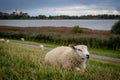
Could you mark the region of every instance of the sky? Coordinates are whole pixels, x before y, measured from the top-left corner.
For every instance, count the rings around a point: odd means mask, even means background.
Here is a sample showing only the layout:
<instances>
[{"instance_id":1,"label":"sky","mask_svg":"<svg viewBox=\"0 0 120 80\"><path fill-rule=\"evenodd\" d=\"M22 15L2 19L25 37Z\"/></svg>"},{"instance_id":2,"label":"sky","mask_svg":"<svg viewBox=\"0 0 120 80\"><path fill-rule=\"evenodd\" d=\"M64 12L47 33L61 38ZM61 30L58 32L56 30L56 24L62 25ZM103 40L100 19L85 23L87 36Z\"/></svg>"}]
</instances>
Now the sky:
<instances>
[{"instance_id":1,"label":"sky","mask_svg":"<svg viewBox=\"0 0 120 80\"><path fill-rule=\"evenodd\" d=\"M120 0L0 0L0 11L5 12L12 13L12 11L16 9L24 12L29 14L31 16L46 15L46 16L53 15L51 16L58 15L65 15L74 16L91 15L108 14L115 14L120 15Z\"/></svg>"}]
</instances>

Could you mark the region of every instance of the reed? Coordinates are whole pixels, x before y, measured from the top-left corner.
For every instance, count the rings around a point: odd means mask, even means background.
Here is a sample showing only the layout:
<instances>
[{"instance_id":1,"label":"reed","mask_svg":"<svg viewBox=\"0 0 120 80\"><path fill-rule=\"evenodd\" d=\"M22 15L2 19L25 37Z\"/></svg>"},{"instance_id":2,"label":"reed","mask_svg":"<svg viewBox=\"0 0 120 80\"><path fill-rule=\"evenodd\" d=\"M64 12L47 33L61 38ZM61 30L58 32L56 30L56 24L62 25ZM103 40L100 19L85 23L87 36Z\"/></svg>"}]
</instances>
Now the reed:
<instances>
[{"instance_id":1,"label":"reed","mask_svg":"<svg viewBox=\"0 0 120 80\"><path fill-rule=\"evenodd\" d=\"M75 44L84 44L90 46L88 47L99 48L108 49L119 50L120 48L120 37L112 37L106 40L107 39L99 40L101 39L91 38L77 38L67 37L67 36L64 38L59 38L58 36L54 36L41 34L35 34L35 35L24 33L1 33L0 31L0 37L3 38L7 38L21 40L19 39L23 37L27 40L33 41L44 42L55 43L64 45Z\"/></svg>"}]
</instances>

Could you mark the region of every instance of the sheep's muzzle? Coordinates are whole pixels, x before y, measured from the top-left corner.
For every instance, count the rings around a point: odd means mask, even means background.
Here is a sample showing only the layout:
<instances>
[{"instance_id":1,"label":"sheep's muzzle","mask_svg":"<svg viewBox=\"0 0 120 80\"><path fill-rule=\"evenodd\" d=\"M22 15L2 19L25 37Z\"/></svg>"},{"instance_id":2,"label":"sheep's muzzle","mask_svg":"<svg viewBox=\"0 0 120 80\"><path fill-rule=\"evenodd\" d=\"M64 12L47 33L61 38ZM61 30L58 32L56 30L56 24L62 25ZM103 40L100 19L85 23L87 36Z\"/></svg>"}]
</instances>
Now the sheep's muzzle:
<instances>
[{"instance_id":1,"label":"sheep's muzzle","mask_svg":"<svg viewBox=\"0 0 120 80\"><path fill-rule=\"evenodd\" d=\"M86 55L86 58L89 59L90 57L90 55Z\"/></svg>"}]
</instances>

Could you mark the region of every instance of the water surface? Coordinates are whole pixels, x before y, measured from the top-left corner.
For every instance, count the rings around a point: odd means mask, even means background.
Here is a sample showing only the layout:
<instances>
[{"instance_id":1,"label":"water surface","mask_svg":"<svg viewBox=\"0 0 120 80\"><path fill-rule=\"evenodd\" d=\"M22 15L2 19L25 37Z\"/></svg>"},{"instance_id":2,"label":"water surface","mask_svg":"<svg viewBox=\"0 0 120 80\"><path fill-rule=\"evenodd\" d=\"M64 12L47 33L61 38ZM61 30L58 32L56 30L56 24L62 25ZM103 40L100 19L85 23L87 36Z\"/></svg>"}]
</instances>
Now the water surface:
<instances>
[{"instance_id":1,"label":"water surface","mask_svg":"<svg viewBox=\"0 0 120 80\"><path fill-rule=\"evenodd\" d=\"M81 26L79 27L89 28L95 30L110 30L113 24L119 20L86 20L88 19L83 20L79 19L81 20L0 20L0 25L11 26L27 27L33 27L48 26L56 26L57 27L62 26L71 27L77 25Z\"/></svg>"}]
</instances>

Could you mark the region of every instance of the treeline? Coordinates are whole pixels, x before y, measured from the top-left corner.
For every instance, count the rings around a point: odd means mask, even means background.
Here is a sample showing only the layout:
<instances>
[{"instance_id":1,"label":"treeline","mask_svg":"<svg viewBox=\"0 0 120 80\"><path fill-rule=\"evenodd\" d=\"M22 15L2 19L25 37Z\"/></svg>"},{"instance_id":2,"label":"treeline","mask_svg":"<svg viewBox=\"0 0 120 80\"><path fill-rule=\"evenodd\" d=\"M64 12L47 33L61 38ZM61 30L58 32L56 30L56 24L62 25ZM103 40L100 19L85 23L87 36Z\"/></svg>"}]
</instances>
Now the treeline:
<instances>
[{"instance_id":1,"label":"treeline","mask_svg":"<svg viewBox=\"0 0 120 80\"><path fill-rule=\"evenodd\" d=\"M0 19L30 19L30 16L28 15L20 15L8 14L4 15L6 14L2 15L0 15Z\"/></svg>"},{"instance_id":2,"label":"treeline","mask_svg":"<svg viewBox=\"0 0 120 80\"><path fill-rule=\"evenodd\" d=\"M17 15L9 14L11 15L6 14L8 15L0 15L0 19L120 19L120 15L105 15L107 14L103 15L93 15L79 16L70 16L66 15L52 16L39 15L37 16L32 16L26 15L28 16Z\"/></svg>"},{"instance_id":3,"label":"treeline","mask_svg":"<svg viewBox=\"0 0 120 80\"><path fill-rule=\"evenodd\" d=\"M5 32L0 32L0 37L3 38L15 39L20 40L21 38L25 38L25 40L34 41L48 43L52 43L64 45L75 44L84 44L89 46L90 47L97 48L110 49L115 50L119 50L120 48L120 37L112 37L108 39L104 39L102 40L95 38L76 38L78 39L74 38L70 38L66 37L67 38L62 38L54 36L47 35L41 34L34 34L34 35L30 33L23 33L15 32L11 32L3 33Z\"/></svg>"},{"instance_id":4,"label":"treeline","mask_svg":"<svg viewBox=\"0 0 120 80\"><path fill-rule=\"evenodd\" d=\"M65 15L62 15L58 16L50 16L45 18L52 19L120 19L120 15L93 15L79 16L69 16ZM40 15L39 17L41 17ZM44 16L44 15L43 14L43 16Z\"/></svg>"}]
</instances>

